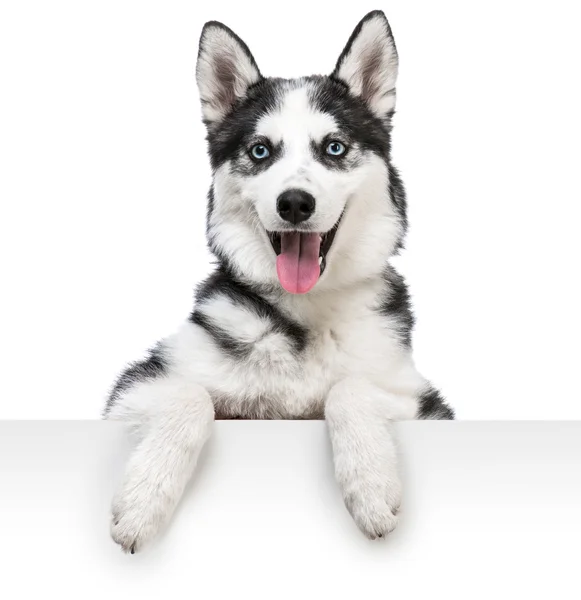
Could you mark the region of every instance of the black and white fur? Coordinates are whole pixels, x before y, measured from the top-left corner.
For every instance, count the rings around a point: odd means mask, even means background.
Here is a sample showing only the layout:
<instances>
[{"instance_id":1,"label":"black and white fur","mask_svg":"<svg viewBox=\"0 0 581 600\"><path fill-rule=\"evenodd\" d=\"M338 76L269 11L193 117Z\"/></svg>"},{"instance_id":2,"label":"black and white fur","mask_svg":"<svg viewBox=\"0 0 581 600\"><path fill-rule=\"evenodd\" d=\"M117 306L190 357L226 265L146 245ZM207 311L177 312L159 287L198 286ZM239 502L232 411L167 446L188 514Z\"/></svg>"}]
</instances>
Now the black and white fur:
<instances>
[{"instance_id":1,"label":"black and white fur","mask_svg":"<svg viewBox=\"0 0 581 600\"><path fill-rule=\"evenodd\" d=\"M202 31L197 67L197 77L214 178L208 199L207 240L217 262L216 270L197 290L195 308L180 330L160 342L144 360L128 367L113 387L104 416L132 424L139 440L112 506L112 537L126 551L135 552L148 542L173 513L216 418L293 419L326 419L333 449L336 475L347 507L359 528L370 538L382 537L395 528L401 495L392 422L402 419L452 419L454 414L438 393L415 369L411 351L412 317L405 282L388 262L401 246L406 229L406 200L400 177L391 163L390 129L394 109L398 56L389 24L381 11L369 13L354 30L331 75L289 80L263 77L247 46L229 29L218 22L208 22ZM314 288L306 294L287 294L277 279L272 234L289 226L277 215L276 198L289 188L305 190L316 199L316 209L307 223L310 231L335 233L321 260L322 273ZM267 162L254 162L248 151L257 141L270 145L271 155ZM328 140L339 140L349 149L340 161L323 153Z\"/></svg>"}]
</instances>

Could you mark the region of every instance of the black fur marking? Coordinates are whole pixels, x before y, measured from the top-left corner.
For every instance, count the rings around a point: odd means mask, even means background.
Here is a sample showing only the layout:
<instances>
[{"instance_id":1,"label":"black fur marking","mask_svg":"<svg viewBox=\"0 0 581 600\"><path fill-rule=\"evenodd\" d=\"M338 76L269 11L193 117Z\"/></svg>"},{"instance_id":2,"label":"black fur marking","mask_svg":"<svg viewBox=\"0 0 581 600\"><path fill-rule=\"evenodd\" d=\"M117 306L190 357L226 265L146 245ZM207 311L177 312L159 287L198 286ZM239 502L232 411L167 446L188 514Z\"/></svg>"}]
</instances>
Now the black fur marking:
<instances>
[{"instance_id":1,"label":"black fur marking","mask_svg":"<svg viewBox=\"0 0 581 600\"><path fill-rule=\"evenodd\" d=\"M419 406L417 418L425 420L453 420L455 416L453 409L448 406L440 392L435 389L430 387L419 396Z\"/></svg>"},{"instance_id":2,"label":"black fur marking","mask_svg":"<svg viewBox=\"0 0 581 600\"><path fill-rule=\"evenodd\" d=\"M210 225L210 221L214 208L215 198L213 185L211 186L208 195L207 202L206 225L206 232L207 244L211 252L217 259L219 264L230 270L232 269L231 263L227 255L223 253L221 249L216 242L212 233Z\"/></svg>"},{"instance_id":3,"label":"black fur marking","mask_svg":"<svg viewBox=\"0 0 581 600\"><path fill-rule=\"evenodd\" d=\"M229 356L235 359L242 359L248 356L251 350L251 345L238 341L217 325L208 317L198 311L194 311L189 318L191 322L203 328L212 338L217 345Z\"/></svg>"},{"instance_id":4,"label":"black fur marking","mask_svg":"<svg viewBox=\"0 0 581 600\"><path fill-rule=\"evenodd\" d=\"M215 201L213 184L208 191L207 200L206 224L206 233L209 237L210 229L210 219L212 215L214 208L214 203Z\"/></svg>"},{"instance_id":5,"label":"black fur marking","mask_svg":"<svg viewBox=\"0 0 581 600\"><path fill-rule=\"evenodd\" d=\"M123 393L137 383L155 379L166 375L168 366L168 360L162 344L158 344L148 352L148 356L143 360L132 363L121 373L109 395L104 412L105 417L109 412Z\"/></svg>"},{"instance_id":6,"label":"black fur marking","mask_svg":"<svg viewBox=\"0 0 581 600\"><path fill-rule=\"evenodd\" d=\"M268 139L261 137L254 137L246 141L242 139L242 144L237 153L232 158L232 172L245 176L254 176L264 171L274 164L283 154L284 145L281 143L274 145ZM262 144L268 147L270 153L269 157L260 161L256 161L249 156L249 149L256 144Z\"/></svg>"},{"instance_id":7,"label":"black fur marking","mask_svg":"<svg viewBox=\"0 0 581 600\"><path fill-rule=\"evenodd\" d=\"M207 245L214 256L223 264L230 264L227 258L223 253L220 248L216 243L211 231L210 220L214 210L215 198L214 189L213 184L209 190L207 198L206 227L206 231Z\"/></svg>"},{"instance_id":8,"label":"black fur marking","mask_svg":"<svg viewBox=\"0 0 581 600\"><path fill-rule=\"evenodd\" d=\"M313 157L330 169L345 171L355 168L361 164L361 158L357 150L352 142L345 141L337 135L329 135L321 143L311 139L310 147ZM345 153L339 156L334 156L327 153L326 148L333 141L340 141L346 148Z\"/></svg>"},{"instance_id":9,"label":"black fur marking","mask_svg":"<svg viewBox=\"0 0 581 600\"><path fill-rule=\"evenodd\" d=\"M415 320L412 312L409 292L404 279L393 267L389 266L384 273L384 277L387 286L386 295L378 308L380 313L390 318L400 336L405 347L411 348L411 342L412 332Z\"/></svg>"},{"instance_id":10,"label":"black fur marking","mask_svg":"<svg viewBox=\"0 0 581 600\"><path fill-rule=\"evenodd\" d=\"M306 346L308 338L308 330L282 313L278 308L269 302L254 289L238 280L226 266L222 265L197 289L196 301L201 303L211 298L222 295L228 298L235 304L240 304L249 309L259 317L267 319L271 325L271 331L285 335L297 353L301 353ZM190 316L190 321L197 322L199 311L194 310Z\"/></svg>"},{"instance_id":11,"label":"black fur marking","mask_svg":"<svg viewBox=\"0 0 581 600\"><path fill-rule=\"evenodd\" d=\"M259 120L264 116L277 110L280 106L286 93L294 87L308 86L309 99L314 108L332 116L338 122L340 138L345 138L346 145L352 145L354 141L361 150L369 150L387 159L390 151L390 135L389 116L385 120L377 117L369 110L362 100L353 96L342 82L327 76L312 76L294 80L288 80L277 78L264 79L249 88L247 95L237 103L227 118L209 129L207 137L212 168L216 169L230 159L235 169L238 162L248 163L247 150L256 141L256 127Z\"/></svg>"},{"instance_id":12,"label":"black fur marking","mask_svg":"<svg viewBox=\"0 0 581 600\"><path fill-rule=\"evenodd\" d=\"M403 248L405 236L408 227L407 212L407 203L405 189L401 178L397 169L390 163L388 163L389 177L389 192L393 203L400 218L400 222L402 229L396 248L396 253Z\"/></svg>"},{"instance_id":13,"label":"black fur marking","mask_svg":"<svg viewBox=\"0 0 581 600\"><path fill-rule=\"evenodd\" d=\"M322 76L312 76L306 79L311 83L309 91L309 99L315 109L331 115L337 123L342 138L346 138L345 143L349 145L356 141L359 148L375 153L384 159L388 159L391 147L389 119L383 120L374 115L362 100L352 95L344 83L332 77Z\"/></svg>"},{"instance_id":14,"label":"black fur marking","mask_svg":"<svg viewBox=\"0 0 581 600\"><path fill-rule=\"evenodd\" d=\"M217 169L228 160L235 162L239 159L248 160L246 153L252 142L256 138L255 131L258 121L265 115L276 110L280 105L283 94L285 80L273 78L261 80L249 88L245 97L237 102L227 117L209 127L207 137L209 149L209 155L212 168Z\"/></svg>"}]
</instances>

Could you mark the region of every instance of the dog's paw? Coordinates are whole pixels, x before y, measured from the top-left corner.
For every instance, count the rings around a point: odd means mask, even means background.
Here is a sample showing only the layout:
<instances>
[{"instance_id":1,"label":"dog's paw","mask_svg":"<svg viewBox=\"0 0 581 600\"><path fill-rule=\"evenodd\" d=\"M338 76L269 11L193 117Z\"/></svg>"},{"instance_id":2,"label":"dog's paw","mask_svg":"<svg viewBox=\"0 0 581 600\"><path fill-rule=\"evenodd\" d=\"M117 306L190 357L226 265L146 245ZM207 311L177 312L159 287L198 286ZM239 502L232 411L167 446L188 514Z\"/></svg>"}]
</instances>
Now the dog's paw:
<instances>
[{"instance_id":1,"label":"dog's paw","mask_svg":"<svg viewBox=\"0 0 581 600\"><path fill-rule=\"evenodd\" d=\"M376 487L363 484L351 487L350 492L344 495L346 506L359 529L370 539L384 538L397 527L401 493L399 482L393 482L387 487L382 486Z\"/></svg>"},{"instance_id":2,"label":"dog's paw","mask_svg":"<svg viewBox=\"0 0 581 600\"><path fill-rule=\"evenodd\" d=\"M156 535L160 528L166 520L167 513L152 487L144 483L140 485L133 486L128 482L114 498L111 510L111 536L116 543L120 545L124 552L133 554L139 551L150 540Z\"/></svg>"}]
</instances>

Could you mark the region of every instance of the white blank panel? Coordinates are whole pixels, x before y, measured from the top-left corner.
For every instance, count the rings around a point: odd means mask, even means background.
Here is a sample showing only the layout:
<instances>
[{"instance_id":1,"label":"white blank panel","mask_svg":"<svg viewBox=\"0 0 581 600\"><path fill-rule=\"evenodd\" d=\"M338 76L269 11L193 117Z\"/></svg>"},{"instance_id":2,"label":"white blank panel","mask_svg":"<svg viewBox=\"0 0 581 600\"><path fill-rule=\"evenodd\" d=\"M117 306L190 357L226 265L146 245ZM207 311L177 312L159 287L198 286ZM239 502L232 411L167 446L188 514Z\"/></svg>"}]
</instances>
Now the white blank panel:
<instances>
[{"instance_id":1,"label":"white blank panel","mask_svg":"<svg viewBox=\"0 0 581 600\"><path fill-rule=\"evenodd\" d=\"M313 598L346 597L411 598L422 593L450 598L537 598L547 592L556 598L577 598L578 543L581 538L581 423L413 422L398 424L405 494L400 526L387 540L372 542L361 535L345 510L333 478L330 447L322 421L218 421L197 473L168 529L149 547L135 556L123 554L108 537L108 511L111 496L120 479L131 446L122 427L110 422L0 422L0 564L4 566L0 585L6 598L31 598L52 589L63 598L225 598L251 595L255 598Z\"/></svg>"}]
</instances>

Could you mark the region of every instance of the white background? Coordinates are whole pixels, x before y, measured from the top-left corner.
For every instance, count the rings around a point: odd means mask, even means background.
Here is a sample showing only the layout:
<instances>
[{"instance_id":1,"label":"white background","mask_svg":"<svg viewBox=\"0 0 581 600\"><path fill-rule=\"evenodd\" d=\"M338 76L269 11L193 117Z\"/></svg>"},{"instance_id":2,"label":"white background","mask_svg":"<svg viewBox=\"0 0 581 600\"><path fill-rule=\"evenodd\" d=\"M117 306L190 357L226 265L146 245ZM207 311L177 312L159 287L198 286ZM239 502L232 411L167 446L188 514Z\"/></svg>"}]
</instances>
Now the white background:
<instances>
[{"instance_id":1,"label":"white background","mask_svg":"<svg viewBox=\"0 0 581 600\"><path fill-rule=\"evenodd\" d=\"M319 2L149 2L120 0L31 2L22 0L0 4L0 325L0 418L98 418L108 388L119 369L159 338L174 330L191 309L193 288L210 269L204 236L205 199L210 180L194 75L198 36L206 19L223 20L247 41L265 75L295 76L315 72L330 72L354 25L370 9L383 8L391 22L400 54L400 76L393 148L409 194L410 231L406 250L396 263L409 280L418 321L414 341L418 365L445 393L461 418L581 418L578 376L581 332L579 279L581 195L579 177L581 125L579 6L574 2L459 1Z\"/></svg>"}]
</instances>

